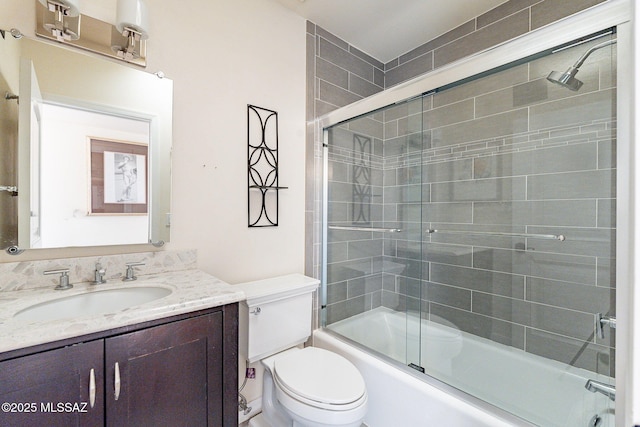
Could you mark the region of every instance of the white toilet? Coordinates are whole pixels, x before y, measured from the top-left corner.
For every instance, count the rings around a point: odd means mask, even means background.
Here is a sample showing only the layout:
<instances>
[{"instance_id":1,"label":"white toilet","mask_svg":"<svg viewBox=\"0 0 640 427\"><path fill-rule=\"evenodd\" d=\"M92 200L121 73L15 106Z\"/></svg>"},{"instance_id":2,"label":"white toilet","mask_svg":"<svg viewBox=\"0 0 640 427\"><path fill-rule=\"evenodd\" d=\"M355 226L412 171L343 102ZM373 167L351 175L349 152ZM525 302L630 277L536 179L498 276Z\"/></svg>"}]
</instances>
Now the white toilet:
<instances>
[{"instance_id":1,"label":"white toilet","mask_svg":"<svg viewBox=\"0 0 640 427\"><path fill-rule=\"evenodd\" d=\"M298 274L284 276L236 285L245 292L247 299L240 304L239 335L239 352L250 363L260 360L265 368L262 393L262 413L252 418L248 425L252 427L278 427L293 426L326 427L331 426L360 427L367 410L367 394L364 380L355 366L342 356L320 348L310 347L300 349L299 345L307 341L312 331L312 294L318 287L320 281Z\"/></svg>"}]
</instances>

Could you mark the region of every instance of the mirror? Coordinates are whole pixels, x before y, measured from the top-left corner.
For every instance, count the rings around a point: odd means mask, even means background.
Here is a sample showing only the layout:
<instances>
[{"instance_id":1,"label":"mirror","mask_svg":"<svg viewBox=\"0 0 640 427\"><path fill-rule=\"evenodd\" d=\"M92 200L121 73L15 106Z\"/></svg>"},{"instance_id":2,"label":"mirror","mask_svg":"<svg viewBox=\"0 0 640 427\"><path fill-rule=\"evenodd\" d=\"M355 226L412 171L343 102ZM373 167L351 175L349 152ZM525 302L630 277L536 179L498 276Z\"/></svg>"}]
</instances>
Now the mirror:
<instances>
[{"instance_id":1,"label":"mirror","mask_svg":"<svg viewBox=\"0 0 640 427\"><path fill-rule=\"evenodd\" d=\"M0 245L13 249L77 247L169 242L170 171L173 81L110 60L99 58L49 42L8 36L0 41L0 176Z\"/></svg>"}]
</instances>

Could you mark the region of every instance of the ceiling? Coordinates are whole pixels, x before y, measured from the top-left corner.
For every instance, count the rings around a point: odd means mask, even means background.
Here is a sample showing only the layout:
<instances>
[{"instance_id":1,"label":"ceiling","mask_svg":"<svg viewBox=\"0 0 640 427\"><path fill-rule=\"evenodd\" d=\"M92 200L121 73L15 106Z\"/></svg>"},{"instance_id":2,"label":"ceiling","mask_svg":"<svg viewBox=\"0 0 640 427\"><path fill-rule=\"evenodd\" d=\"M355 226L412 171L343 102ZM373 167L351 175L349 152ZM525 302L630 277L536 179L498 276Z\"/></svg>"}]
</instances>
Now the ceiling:
<instances>
[{"instance_id":1,"label":"ceiling","mask_svg":"<svg viewBox=\"0 0 640 427\"><path fill-rule=\"evenodd\" d=\"M508 0L274 0L316 24L378 60L385 63L403 54L493 8Z\"/></svg>"}]
</instances>

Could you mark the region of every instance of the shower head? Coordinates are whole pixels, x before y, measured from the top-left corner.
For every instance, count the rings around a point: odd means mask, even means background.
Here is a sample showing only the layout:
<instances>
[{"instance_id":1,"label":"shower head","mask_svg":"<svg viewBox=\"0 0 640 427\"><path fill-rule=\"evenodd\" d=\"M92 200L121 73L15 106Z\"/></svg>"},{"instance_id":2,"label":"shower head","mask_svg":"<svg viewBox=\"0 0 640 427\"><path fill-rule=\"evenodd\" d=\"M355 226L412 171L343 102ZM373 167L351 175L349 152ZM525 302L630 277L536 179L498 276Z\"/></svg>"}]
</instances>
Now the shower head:
<instances>
[{"instance_id":1,"label":"shower head","mask_svg":"<svg viewBox=\"0 0 640 427\"><path fill-rule=\"evenodd\" d=\"M578 91L584 83L575 77L575 74L580 70L575 67L571 67L566 71L562 73L558 71L553 71L547 76L547 80L551 82L559 85L569 89L573 91Z\"/></svg>"},{"instance_id":2,"label":"shower head","mask_svg":"<svg viewBox=\"0 0 640 427\"><path fill-rule=\"evenodd\" d=\"M576 62L576 63L564 72L553 71L547 76L547 80L551 82L574 91L578 91L584 83L575 77L575 76L584 62L590 54L597 50L615 43L618 40L612 39L594 46L584 53Z\"/></svg>"}]
</instances>

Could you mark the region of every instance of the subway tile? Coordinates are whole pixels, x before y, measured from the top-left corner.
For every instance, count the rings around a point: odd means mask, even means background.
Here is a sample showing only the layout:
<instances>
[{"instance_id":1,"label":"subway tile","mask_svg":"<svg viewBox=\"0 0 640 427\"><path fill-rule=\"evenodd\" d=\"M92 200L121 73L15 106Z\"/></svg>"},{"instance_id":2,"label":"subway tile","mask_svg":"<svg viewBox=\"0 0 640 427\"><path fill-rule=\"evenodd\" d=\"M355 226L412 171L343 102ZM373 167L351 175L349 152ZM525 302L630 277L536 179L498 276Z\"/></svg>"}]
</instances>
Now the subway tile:
<instances>
[{"instance_id":1,"label":"subway tile","mask_svg":"<svg viewBox=\"0 0 640 427\"><path fill-rule=\"evenodd\" d=\"M349 89L349 72L321 58L317 58L316 63L316 77L326 81L332 84L347 90Z\"/></svg>"},{"instance_id":2,"label":"subway tile","mask_svg":"<svg viewBox=\"0 0 640 427\"><path fill-rule=\"evenodd\" d=\"M306 112L305 117L308 122L312 121L317 117L314 106L314 102L316 94L314 85L316 80L315 73L316 73L315 64L315 36L307 34L306 39L306 101L305 110ZM307 143L313 146L314 140L312 135L310 138L307 138ZM315 26L313 26L313 30L315 33ZM306 24L310 24L308 20Z\"/></svg>"},{"instance_id":3,"label":"subway tile","mask_svg":"<svg viewBox=\"0 0 640 427\"><path fill-rule=\"evenodd\" d=\"M607 140L603 141L598 141L598 169L605 169L616 168L617 149L617 145L615 140Z\"/></svg>"},{"instance_id":4,"label":"subway tile","mask_svg":"<svg viewBox=\"0 0 640 427\"><path fill-rule=\"evenodd\" d=\"M362 98L356 94L324 81L320 81L319 94L319 99L327 103L340 107L350 104Z\"/></svg>"},{"instance_id":5,"label":"subway tile","mask_svg":"<svg viewBox=\"0 0 640 427\"><path fill-rule=\"evenodd\" d=\"M597 286L603 287L607 287L616 288L616 258L597 258Z\"/></svg>"},{"instance_id":6,"label":"subway tile","mask_svg":"<svg viewBox=\"0 0 640 427\"><path fill-rule=\"evenodd\" d=\"M484 178L506 176L513 176L585 170L597 168L598 149L596 143L580 143L566 146L560 146L549 148L545 148L524 152L511 153L478 158L474 160L474 178Z\"/></svg>"},{"instance_id":7,"label":"subway tile","mask_svg":"<svg viewBox=\"0 0 640 427\"><path fill-rule=\"evenodd\" d=\"M473 170L473 159L461 159L435 163L431 163L423 166L422 171L424 182L431 183L466 180L472 178Z\"/></svg>"},{"instance_id":8,"label":"subway tile","mask_svg":"<svg viewBox=\"0 0 640 427\"><path fill-rule=\"evenodd\" d=\"M384 187L384 204L393 203L407 203L422 202L422 186L418 184L411 185L406 185L390 187Z\"/></svg>"},{"instance_id":9,"label":"subway tile","mask_svg":"<svg viewBox=\"0 0 640 427\"><path fill-rule=\"evenodd\" d=\"M598 170L596 171L570 172L553 174L537 175L529 176L527 180L527 196L529 200L573 199L588 199L613 197L616 193L615 170Z\"/></svg>"},{"instance_id":10,"label":"subway tile","mask_svg":"<svg viewBox=\"0 0 640 427\"><path fill-rule=\"evenodd\" d=\"M320 26L316 26L316 33L319 39L322 38L336 46L346 51L349 49L349 44L340 38L327 31Z\"/></svg>"},{"instance_id":11,"label":"subway tile","mask_svg":"<svg viewBox=\"0 0 640 427\"><path fill-rule=\"evenodd\" d=\"M451 307L457 308L462 310L471 311L471 291L466 289L429 282L427 284L426 296L425 294L422 299Z\"/></svg>"},{"instance_id":12,"label":"subway tile","mask_svg":"<svg viewBox=\"0 0 640 427\"><path fill-rule=\"evenodd\" d=\"M422 218L425 223L432 222L470 223L473 221L472 211L473 209L473 204L469 202L465 203L424 203L422 209Z\"/></svg>"},{"instance_id":13,"label":"subway tile","mask_svg":"<svg viewBox=\"0 0 640 427\"><path fill-rule=\"evenodd\" d=\"M423 165L414 165L416 166L401 167L396 169L393 174L396 179L397 185L418 184L422 184L422 173Z\"/></svg>"},{"instance_id":14,"label":"subway tile","mask_svg":"<svg viewBox=\"0 0 640 427\"><path fill-rule=\"evenodd\" d=\"M434 68L433 63L433 57L431 51L421 56L417 57L390 70L385 73L385 88L389 88L412 78L430 71Z\"/></svg>"},{"instance_id":15,"label":"subway tile","mask_svg":"<svg viewBox=\"0 0 640 427\"><path fill-rule=\"evenodd\" d=\"M354 120L350 122L349 129L352 133L361 134L368 137L382 139L384 135L383 130L383 124L381 121L377 120L371 116L364 116ZM351 139L352 143L351 147L353 147L353 136Z\"/></svg>"},{"instance_id":16,"label":"subway tile","mask_svg":"<svg viewBox=\"0 0 640 427\"><path fill-rule=\"evenodd\" d=\"M551 102L541 104L530 107L530 130L546 129L561 126L566 126L570 124L589 123L596 120L603 120L610 119L615 113L615 93L611 89L574 96Z\"/></svg>"},{"instance_id":17,"label":"subway tile","mask_svg":"<svg viewBox=\"0 0 640 427\"><path fill-rule=\"evenodd\" d=\"M448 43L473 32L475 29L475 20L472 19L447 32L436 38L421 45L402 55L398 59L399 65L412 60Z\"/></svg>"},{"instance_id":18,"label":"subway tile","mask_svg":"<svg viewBox=\"0 0 640 427\"><path fill-rule=\"evenodd\" d=\"M547 0L531 6L531 31L571 15L595 5L603 2L607 0Z\"/></svg>"},{"instance_id":19,"label":"subway tile","mask_svg":"<svg viewBox=\"0 0 640 427\"><path fill-rule=\"evenodd\" d=\"M437 263L463 266L472 267L472 258L473 252L471 247L460 245L450 245L437 243L423 242L423 252L422 256L425 261Z\"/></svg>"},{"instance_id":20,"label":"subway tile","mask_svg":"<svg viewBox=\"0 0 640 427\"><path fill-rule=\"evenodd\" d=\"M612 350L607 347L591 343L557 334L554 334L539 330L527 328L526 333L526 351L533 354L561 362L566 364L609 376L613 375L614 370L612 368L615 358Z\"/></svg>"},{"instance_id":21,"label":"subway tile","mask_svg":"<svg viewBox=\"0 0 640 427\"><path fill-rule=\"evenodd\" d=\"M551 280L534 277L526 277L526 299L533 302L585 312L594 314L599 312L606 313L612 310L615 306L615 289Z\"/></svg>"},{"instance_id":22,"label":"subway tile","mask_svg":"<svg viewBox=\"0 0 640 427\"><path fill-rule=\"evenodd\" d=\"M417 114L415 115L411 115L405 118L398 119L398 131L399 135L405 136L403 135L420 134L423 130L424 126L423 124L421 115ZM422 149L422 147L419 148Z\"/></svg>"},{"instance_id":23,"label":"subway tile","mask_svg":"<svg viewBox=\"0 0 640 427\"><path fill-rule=\"evenodd\" d=\"M375 84L353 74L349 75L349 90L365 98L373 95L383 90L382 87L378 86Z\"/></svg>"},{"instance_id":24,"label":"subway tile","mask_svg":"<svg viewBox=\"0 0 640 427\"><path fill-rule=\"evenodd\" d=\"M347 281L343 281L345 282L340 282L331 284L327 284L327 304L333 304L347 299Z\"/></svg>"},{"instance_id":25,"label":"subway tile","mask_svg":"<svg viewBox=\"0 0 640 427\"><path fill-rule=\"evenodd\" d=\"M479 78L467 83L444 90L433 95L433 102L434 108L472 98L502 89L506 89L518 84L528 81L529 74L527 64L516 66L503 71Z\"/></svg>"},{"instance_id":26,"label":"subway tile","mask_svg":"<svg viewBox=\"0 0 640 427\"><path fill-rule=\"evenodd\" d=\"M440 147L459 144L467 142L476 141L503 136L511 135L528 131L528 114L527 109L519 109L479 119L472 120L438 128L432 130L432 147Z\"/></svg>"},{"instance_id":27,"label":"subway tile","mask_svg":"<svg viewBox=\"0 0 640 427\"><path fill-rule=\"evenodd\" d=\"M437 202L483 201L509 200L523 200L527 197L526 177L515 177L513 178L481 179L438 183L431 184L431 202Z\"/></svg>"},{"instance_id":28,"label":"subway tile","mask_svg":"<svg viewBox=\"0 0 640 427\"><path fill-rule=\"evenodd\" d=\"M444 106L425 111L423 114L423 125L425 129L432 129L441 127L474 119L474 102L472 98L454 103L444 105Z\"/></svg>"},{"instance_id":29,"label":"subway tile","mask_svg":"<svg viewBox=\"0 0 640 427\"><path fill-rule=\"evenodd\" d=\"M384 64L378 60L358 49L352 45L350 45L349 48L349 52L353 55L367 62L375 67L379 69L383 69L384 68Z\"/></svg>"},{"instance_id":30,"label":"subway tile","mask_svg":"<svg viewBox=\"0 0 640 427\"><path fill-rule=\"evenodd\" d=\"M594 227L596 223L596 200L543 200L541 201L483 202L474 202L473 221L477 224L531 225L548 226Z\"/></svg>"},{"instance_id":31,"label":"subway tile","mask_svg":"<svg viewBox=\"0 0 640 427\"><path fill-rule=\"evenodd\" d=\"M346 261L348 258L348 242L332 242L327 244L327 262L332 263Z\"/></svg>"},{"instance_id":32,"label":"subway tile","mask_svg":"<svg viewBox=\"0 0 640 427\"><path fill-rule=\"evenodd\" d=\"M518 250L510 250L490 248L475 248L473 255L473 267L477 268L530 276L589 285L595 285L596 275L596 258L590 257L543 253Z\"/></svg>"},{"instance_id":33,"label":"subway tile","mask_svg":"<svg viewBox=\"0 0 640 427\"><path fill-rule=\"evenodd\" d=\"M598 199L597 204L597 226L604 228L612 228L616 227L616 199Z\"/></svg>"},{"instance_id":34,"label":"subway tile","mask_svg":"<svg viewBox=\"0 0 640 427\"><path fill-rule=\"evenodd\" d=\"M529 7L533 4L537 3L541 0L510 0L477 17L477 24L478 28L484 27L503 18Z\"/></svg>"},{"instance_id":35,"label":"subway tile","mask_svg":"<svg viewBox=\"0 0 640 427\"><path fill-rule=\"evenodd\" d=\"M319 54L320 58L324 59L365 79L373 82L373 66L365 61L353 55L343 48L337 46L322 38L320 39Z\"/></svg>"},{"instance_id":36,"label":"subway tile","mask_svg":"<svg viewBox=\"0 0 640 427\"><path fill-rule=\"evenodd\" d=\"M460 330L506 345L517 348L524 349L524 327L516 324L461 310L441 305L434 303L430 303L430 319L437 322L443 319L454 325Z\"/></svg>"},{"instance_id":37,"label":"subway tile","mask_svg":"<svg viewBox=\"0 0 640 427\"><path fill-rule=\"evenodd\" d=\"M472 298L473 312L530 327L579 339L591 339L594 331L594 316L590 314L521 300L474 292Z\"/></svg>"},{"instance_id":38,"label":"subway tile","mask_svg":"<svg viewBox=\"0 0 640 427\"><path fill-rule=\"evenodd\" d=\"M383 240L379 238L377 239L368 240L352 241L348 243L348 260L354 260L364 258L379 256L382 254L382 248Z\"/></svg>"},{"instance_id":39,"label":"subway tile","mask_svg":"<svg viewBox=\"0 0 640 427\"><path fill-rule=\"evenodd\" d=\"M471 290L523 299L524 297L524 276L509 274L495 271L483 270L457 266L432 263L430 269L430 280L434 282Z\"/></svg>"},{"instance_id":40,"label":"subway tile","mask_svg":"<svg viewBox=\"0 0 640 427\"><path fill-rule=\"evenodd\" d=\"M482 28L472 33L454 41L434 51L434 67L437 68L469 55L483 50L496 45L502 42L512 39L529 31L529 14L528 10L524 10Z\"/></svg>"}]
</instances>

